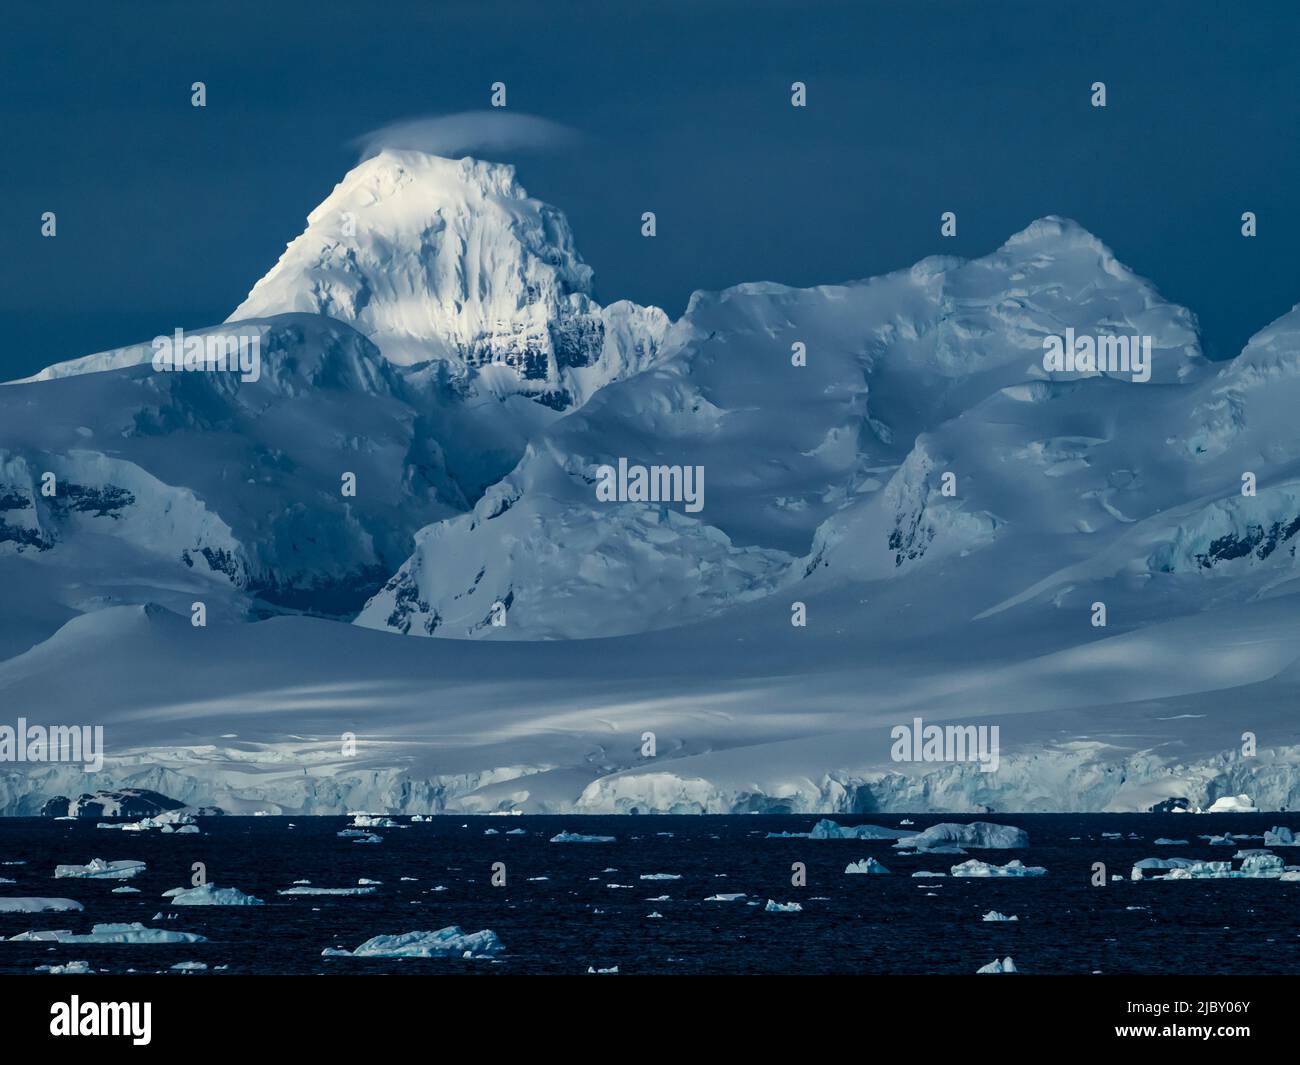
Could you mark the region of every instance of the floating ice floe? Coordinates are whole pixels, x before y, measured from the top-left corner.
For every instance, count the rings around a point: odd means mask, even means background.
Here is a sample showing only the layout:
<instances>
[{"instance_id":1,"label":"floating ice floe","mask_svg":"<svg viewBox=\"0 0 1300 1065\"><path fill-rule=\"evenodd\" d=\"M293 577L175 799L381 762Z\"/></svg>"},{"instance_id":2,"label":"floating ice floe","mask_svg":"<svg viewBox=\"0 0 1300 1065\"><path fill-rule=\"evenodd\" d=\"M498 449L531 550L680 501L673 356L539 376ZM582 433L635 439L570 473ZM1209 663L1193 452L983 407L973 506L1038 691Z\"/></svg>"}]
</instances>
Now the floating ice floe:
<instances>
[{"instance_id":1,"label":"floating ice floe","mask_svg":"<svg viewBox=\"0 0 1300 1065\"><path fill-rule=\"evenodd\" d=\"M169 970L187 973L192 972L199 972L206 971L208 967L206 963L195 961L179 962L171 966Z\"/></svg>"},{"instance_id":2,"label":"floating ice floe","mask_svg":"<svg viewBox=\"0 0 1300 1065\"><path fill-rule=\"evenodd\" d=\"M507 831L505 834L509 836L522 835L527 835L527 830L522 828L516 828Z\"/></svg>"},{"instance_id":3,"label":"floating ice floe","mask_svg":"<svg viewBox=\"0 0 1300 1065\"><path fill-rule=\"evenodd\" d=\"M618 966L597 969L589 965L587 972L589 974L607 975L614 974L618 974L619 970Z\"/></svg>"},{"instance_id":4,"label":"floating ice floe","mask_svg":"<svg viewBox=\"0 0 1300 1065\"><path fill-rule=\"evenodd\" d=\"M0 913L74 912L82 911L84 907L81 903L71 899L46 897L0 897Z\"/></svg>"},{"instance_id":5,"label":"floating ice floe","mask_svg":"<svg viewBox=\"0 0 1300 1065\"><path fill-rule=\"evenodd\" d=\"M1029 835L1021 828L986 822L973 822L969 824L944 823L936 824L915 835L904 836L894 845L899 848L914 848L918 850L933 851L938 848L953 845L975 849L1016 849L1029 847Z\"/></svg>"},{"instance_id":6,"label":"floating ice floe","mask_svg":"<svg viewBox=\"0 0 1300 1065\"><path fill-rule=\"evenodd\" d=\"M108 823L100 822L96 827L100 829L112 829L131 832L139 832L157 830L162 834L180 833L185 834L199 834L200 830L193 815L183 810L167 810L151 816L147 816L136 822Z\"/></svg>"},{"instance_id":7,"label":"floating ice floe","mask_svg":"<svg viewBox=\"0 0 1300 1065\"><path fill-rule=\"evenodd\" d=\"M609 843L616 842L617 837L611 836L586 835L562 831L550 839L550 843Z\"/></svg>"},{"instance_id":8,"label":"floating ice floe","mask_svg":"<svg viewBox=\"0 0 1300 1065\"><path fill-rule=\"evenodd\" d=\"M171 899L173 904L186 906L207 905L211 906L220 905L238 906L263 905L263 900L242 892L234 887L220 888L211 882L191 888L175 888L163 893L163 897Z\"/></svg>"},{"instance_id":9,"label":"floating ice floe","mask_svg":"<svg viewBox=\"0 0 1300 1065\"><path fill-rule=\"evenodd\" d=\"M1189 845L1187 840L1178 840L1161 837L1154 840L1154 845L1167 846L1185 846Z\"/></svg>"},{"instance_id":10,"label":"floating ice floe","mask_svg":"<svg viewBox=\"0 0 1300 1065\"><path fill-rule=\"evenodd\" d=\"M366 813L351 813L353 828L402 828L406 827L388 817L381 815L374 815Z\"/></svg>"},{"instance_id":11,"label":"floating ice floe","mask_svg":"<svg viewBox=\"0 0 1300 1065\"><path fill-rule=\"evenodd\" d=\"M328 948L322 951L322 956L358 957L467 958L486 958L504 952L504 947L493 930L483 930L472 933L464 933L459 926L449 926L437 931L415 931L397 935L379 935L367 940L352 951Z\"/></svg>"},{"instance_id":12,"label":"floating ice floe","mask_svg":"<svg viewBox=\"0 0 1300 1065\"><path fill-rule=\"evenodd\" d=\"M708 897L703 901L714 902L732 902L742 900L748 897L745 893L720 893Z\"/></svg>"},{"instance_id":13,"label":"floating ice floe","mask_svg":"<svg viewBox=\"0 0 1300 1065\"><path fill-rule=\"evenodd\" d=\"M677 880L681 879L681 874L657 873L641 874L639 879L652 881L663 880Z\"/></svg>"},{"instance_id":14,"label":"floating ice floe","mask_svg":"<svg viewBox=\"0 0 1300 1065\"><path fill-rule=\"evenodd\" d=\"M797 902L778 903L773 900L769 899L764 908L765 912L773 913L776 912L784 913L791 912L802 912L803 908L801 904Z\"/></svg>"},{"instance_id":15,"label":"floating ice floe","mask_svg":"<svg viewBox=\"0 0 1300 1065\"><path fill-rule=\"evenodd\" d=\"M1258 811L1250 797L1244 794L1233 796L1222 796L1214 800L1211 806L1203 812L1207 813L1254 813Z\"/></svg>"},{"instance_id":16,"label":"floating ice floe","mask_svg":"<svg viewBox=\"0 0 1300 1065\"><path fill-rule=\"evenodd\" d=\"M825 840L834 839L878 840L895 840L908 834L901 831L874 825L845 826L828 819L820 819L809 832L768 832L766 838L799 838Z\"/></svg>"},{"instance_id":17,"label":"floating ice floe","mask_svg":"<svg viewBox=\"0 0 1300 1065\"><path fill-rule=\"evenodd\" d=\"M982 921L987 922L1018 922L1019 919L1017 915L1005 915L996 910L992 910L982 916Z\"/></svg>"},{"instance_id":18,"label":"floating ice floe","mask_svg":"<svg viewBox=\"0 0 1300 1065\"><path fill-rule=\"evenodd\" d=\"M1018 972L1013 960L1010 955L1000 960L996 959L992 962L978 969L976 974L1005 974Z\"/></svg>"},{"instance_id":19,"label":"floating ice floe","mask_svg":"<svg viewBox=\"0 0 1300 1065\"><path fill-rule=\"evenodd\" d=\"M35 971L58 975L87 975L92 971L88 962L83 960L75 960L62 965L58 964L37 966Z\"/></svg>"},{"instance_id":20,"label":"floating ice floe","mask_svg":"<svg viewBox=\"0 0 1300 1065\"><path fill-rule=\"evenodd\" d=\"M663 919L663 914L656 911L650 912L652 913L646 915L646 919Z\"/></svg>"},{"instance_id":21,"label":"floating ice floe","mask_svg":"<svg viewBox=\"0 0 1300 1065\"><path fill-rule=\"evenodd\" d=\"M200 934L148 928L139 922L95 924L90 933L77 934L67 930L25 932L10 938L9 942L41 942L143 945L150 944L207 942L206 938Z\"/></svg>"},{"instance_id":22,"label":"floating ice floe","mask_svg":"<svg viewBox=\"0 0 1300 1065\"><path fill-rule=\"evenodd\" d=\"M140 889L129 886L121 886L111 890L111 894L121 894L140 893Z\"/></svg>"},{"instance_id":23,"label":"floating ice floe","mask_svg":"<svg viewBox=\"0 0 1300 1065\"><path fill-rule=\"evenodd\" d=\"M994 865L975 859L951 867L951 876L956 877L1034 877L1046 875L1047 871L1044 867L1026 866L1019 860L1013 860L1002 866Z\"/></svg>"},{"instance_id":24,"label":"floating ice floe","mask_svg":"<svg viewBox=\"0 0 1300 1065\"><path fill-rule=\"evenodd\" d=\"M1300 867L1287 867L1281 858L1267 851L1256 850L1242 853L1244 857L1240 869L1233 869L1230 861L1210 861L1182 858L1161 859L1149 858L1135 863L1131 872L1131 880L1143 880L1148 870L1162 870L1163 875L1149 877L1156 880L1210 879L1277 879L1290 882L1300 880Z\"/></svg>"},{"instance_id":25,"label":"floating ice floe","mask_svg":"<svg viewBox=\"0 0 1300 1065\"><path fill-rule=\"evenodd\" d=\"M913 878L937 878L946 877L949 875L945 872L927 871L916 871L911 874Z\"/></svg>"},{"instance_id":26,"label":"floating ice floe","mask_svg":"<svg viewBox=\"0 0 1300 1065\"><path fill-rule=\"evenodd\" d=\"M844 870L844 874L889 874L889 870L872 856L855 862L849 863Z\"/></svg>"},{"instance_id":27,"label":"floating ice floe","mask_svg":"<svg viewBox=\"0 0 1300 1065\"><path fill-rule=\"evenodd\" d=\"M146 867L145 862L132 860L106 861L96 858L84 866L57 864L54 874L56 878L75 878L128 879L143 871Z\"/></svg>"}]
</instances>

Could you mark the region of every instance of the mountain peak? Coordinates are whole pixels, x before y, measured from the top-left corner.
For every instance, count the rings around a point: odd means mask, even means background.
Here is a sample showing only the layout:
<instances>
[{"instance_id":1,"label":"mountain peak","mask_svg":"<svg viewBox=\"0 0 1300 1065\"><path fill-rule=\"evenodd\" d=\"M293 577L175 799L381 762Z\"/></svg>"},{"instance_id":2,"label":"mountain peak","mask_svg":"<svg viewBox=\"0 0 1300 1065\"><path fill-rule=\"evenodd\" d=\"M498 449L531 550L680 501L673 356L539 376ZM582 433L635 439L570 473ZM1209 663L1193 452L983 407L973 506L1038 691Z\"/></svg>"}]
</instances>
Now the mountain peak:
<instances>
[{"instance_id":1,"label":"mountain peak","mask_svg":"<svg viewBox=\"0 0 1300 1065\"><path fill-rule=\"evenodd\" d=\"M505 366L536 387L555 382L565 366L587 366L600 357L602 332L598 308L590 298L592 270L579 258L567 220L560 211L529 196L516 180L514 166L468 158L452 160L413 150L385 149L354 167L308 218L307 227L231 316L231 321L290 312L320 313L345 321L370 338L390 361L406 365L442 359L464 367Z\"/></svg>"}]
</instances>

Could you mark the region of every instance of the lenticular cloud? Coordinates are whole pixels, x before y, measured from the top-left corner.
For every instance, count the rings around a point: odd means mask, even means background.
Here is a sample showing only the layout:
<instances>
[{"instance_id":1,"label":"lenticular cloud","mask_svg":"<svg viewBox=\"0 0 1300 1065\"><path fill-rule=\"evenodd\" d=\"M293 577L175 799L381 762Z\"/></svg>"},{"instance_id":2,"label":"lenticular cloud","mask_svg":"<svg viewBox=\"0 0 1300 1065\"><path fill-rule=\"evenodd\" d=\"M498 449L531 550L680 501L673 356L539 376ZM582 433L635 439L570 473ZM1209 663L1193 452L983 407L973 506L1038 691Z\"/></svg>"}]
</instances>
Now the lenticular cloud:
<instances>
[{"instance_id":1,"label":"lenticular cloud","mask_svg":"<svg viewBox=\"0 0 1300 1065\"><path fill-rule=\"evenodd\" d=\"M417 150L444 157L452 157L475 152L499 153L504 151L548 149L574 143L578 138L576 131L558 123L532 115L491 111L475 111L436 116L421 116L391 123L357 137L350 143L360 149L359 161L367 160L385 149Z\"/></svg>"}]
</instances>

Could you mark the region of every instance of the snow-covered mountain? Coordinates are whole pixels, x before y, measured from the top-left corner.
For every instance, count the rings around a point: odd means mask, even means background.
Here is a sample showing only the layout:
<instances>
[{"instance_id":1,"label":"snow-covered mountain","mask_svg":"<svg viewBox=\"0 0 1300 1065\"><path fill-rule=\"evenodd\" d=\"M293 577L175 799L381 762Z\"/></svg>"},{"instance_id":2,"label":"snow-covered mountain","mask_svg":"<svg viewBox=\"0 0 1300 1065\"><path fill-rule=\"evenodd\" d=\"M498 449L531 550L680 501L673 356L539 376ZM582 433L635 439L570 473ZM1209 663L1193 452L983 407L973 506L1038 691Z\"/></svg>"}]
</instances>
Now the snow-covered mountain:
<instances>
[{"instance_id":1,"label":"snow-covered mountain","mask_svg":"<svg viewBox=\"0 0 1300 1065\"><path fill-rule=\"evenodd\" d=\"M467 513L422 531L414 555L360 614L359 624L425 635L525 639L582 637L641 631L725 611L739 601L792 588L818 567L864 579L892 578L946 553L975 552L1009 536L1029 540L1012 550L1017 559L1041 543L1053 553L1094 550L1124 524L1108 507L1117 493L1139 494L1154 508L1183 498L1157 484L1148 492L1124 472L1152 463L1189 464L1190 456L1150 437L1143 424L1153 416L1180 418L1195 382L1209 375L1188 311L1162 301L1149 284L1126 270L1098 240L1073 223L1045 218L979 261L931 259L905 271L855 284L800 290L754 283L715 294L697 293L652 371L609 385L582 409L539 434L516 469ZM1079 333L1152 336L1152 379L1139 383L1109 375L1049 374L1043 368L1043 339L1071 327ZM597 469L622 457L639 464L694 464L703 468L706 498L700 512L643 502L604 503L596 498ZM487 607L508 604L508 624L490 625ZM943 473L955 475L954 495L942 495ZM794 365L793 346L804 348L806 365Z\"/></svg>"},{"instance_id":2,"label":"snow-covered mountain","mask_svg":"<svg viewBox=\"0 0 1300 1065\"><path fill-rule=\"evenodd\" d=\"M694 296L680 321L625 302L599 307L562 215L526 197L509 167L387 151L352 170L221 331L255 331L264 351L262 375L154 372L148 344L65 363L0 390L0 580L12 592L0 617L0 698L32 722L105 724L106 766L89 780L78 765L0 765L0 812L34 812L48 796L131 786L238 811L779 811L1144 809L1165 799L1247 794L1264 809L1300 804L1300 586L1295 579L1300 516L1300 308L1262 330L1235 361L1215 366L1200 355L1195 321L1074 222L1046 217L976 261L933 258L885 277L803 290L762 282ZM891 731L915 720L1000 726L1000 767L896 762ZM1069 368L1044 359L1052 337L1149 338L1148 366ZM695 497L608 496L609 471L635 468L697 473ZM187 620L193 599L210 604L206 629ZM345 472L356 474L355 497L338 491Z\"/></svg>"},{"instance_id":3,"label":"snow-covered mountain","mask_svg":"<svg viewBox=\"0 0 1300 1065\"><path fill-rule=\"evenodd\" d=\"M652 365L669 323L662 311L621 301L603 309L590 298L591 271L579 258L562 214L526 196L508 165L386 151L358 166L311 216L308 228L226 324L188 332L190 337L252 336L260 342L262 370L255 381L230 373L158 373L151 341L60 363L0 390L0 573L15 589L28 589L0 619L0 654L23 650L80 611L111 604L155 601L186 612L197 599L219 616L241 617L288 609L349 618L409 553L412 535L429 521L463 512L519 460L530 437L607 383ZM355 477L355 494L343 493L343 476ZM54 478L54 495L41 491L47 474Z\"/></svg>"},{"instance_id":4,"label":"snow-covered mountain","mask_svg":"<svg viewBox=\"0 0 1300 1065\"><path fill-rule=\"evenodd\" d=\"M526 196L512 166L467 158L453 161L418 152L386 149L356 166L309 217L307 227L231 316L230 322L290 312L324 314L354 326L374 342L391 362L407 366L438 360L459 390L500 396L521 393L560 412L581 404L601 385L650 365L669 321L661 311L623 302L603 310L592 298L592 270L578 256L567 220L557 209Z\"/></svg>"}]
</instances>

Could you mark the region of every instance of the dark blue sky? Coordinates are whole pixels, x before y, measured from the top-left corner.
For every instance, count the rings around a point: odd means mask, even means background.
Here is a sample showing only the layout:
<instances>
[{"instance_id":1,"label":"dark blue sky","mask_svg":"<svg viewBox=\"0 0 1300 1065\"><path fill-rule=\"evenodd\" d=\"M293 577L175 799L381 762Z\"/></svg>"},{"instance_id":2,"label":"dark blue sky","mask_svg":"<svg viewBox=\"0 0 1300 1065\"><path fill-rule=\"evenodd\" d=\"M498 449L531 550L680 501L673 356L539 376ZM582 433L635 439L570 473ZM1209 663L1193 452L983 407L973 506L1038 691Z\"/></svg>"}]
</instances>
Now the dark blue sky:
<instances>
[{"instance_id":1,"label":"dark blue sky","mask_svg":"<svg viewBox=\"0 0 1300 1065\"><path fill-rule=\"evenodd\" d=\"M447 3L263 2L7 5L0 45L0 213L5 253L0 259L0 376L12 377L53 361L224 319L356 158L350 139L399 117L485 109L492 81L507 82L510 107L580 129L584 142L561 152L515 154L525 187L568 213L603 301L626 297L680 314L691 291L758 279L805 285L854 279L906 266L930 253L983 255L1037 216L1071 215L1113 247L1121 259L1199 315L1208 352L1223 357L1299 300L1300 4L1246 2L757 2ZM1250 241L1238 235L1242 210L1258 212L1261 235ZM941 211L958 211L959 237L938 238ZM39 237L40 213L57 211L58 238ZM789 84L808 83L809 107L790 108ZM658 238L638 235L643 210L658 212ZM1090 108L1089 85L1106 81L1110 106ZM208 108L190 107L192 81L208 83Z\"/></svg>"}]
</instances>

